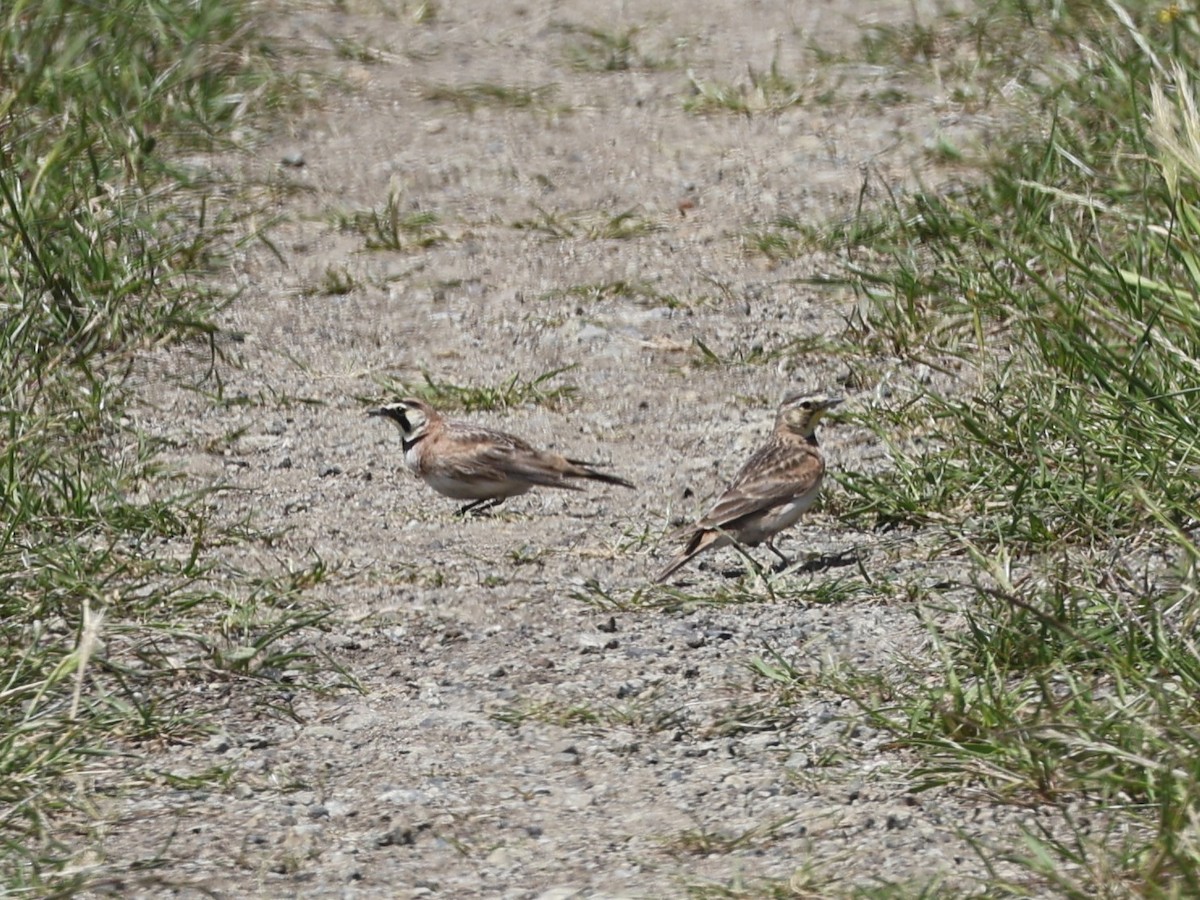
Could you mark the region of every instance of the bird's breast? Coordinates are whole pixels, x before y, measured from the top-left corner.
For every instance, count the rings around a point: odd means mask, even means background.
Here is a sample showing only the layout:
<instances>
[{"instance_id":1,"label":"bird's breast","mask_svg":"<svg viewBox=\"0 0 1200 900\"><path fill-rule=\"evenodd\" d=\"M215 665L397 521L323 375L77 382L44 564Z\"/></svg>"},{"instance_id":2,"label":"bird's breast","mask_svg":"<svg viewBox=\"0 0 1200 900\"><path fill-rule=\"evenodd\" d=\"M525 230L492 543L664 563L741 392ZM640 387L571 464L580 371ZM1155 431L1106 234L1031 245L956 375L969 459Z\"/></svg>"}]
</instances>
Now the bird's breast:
<instances>
[{"instance_id":1,"label":"bird's breast","mask_svg":"<svg viewBox=\"0 0 1200 900\"><path fill-rule=\"evenodd\" d=\"M423 448L419 442L410 446L405 450L404 455L405 462L410 471L419 477L423 477Z\"/></svg>"}]
</instances>

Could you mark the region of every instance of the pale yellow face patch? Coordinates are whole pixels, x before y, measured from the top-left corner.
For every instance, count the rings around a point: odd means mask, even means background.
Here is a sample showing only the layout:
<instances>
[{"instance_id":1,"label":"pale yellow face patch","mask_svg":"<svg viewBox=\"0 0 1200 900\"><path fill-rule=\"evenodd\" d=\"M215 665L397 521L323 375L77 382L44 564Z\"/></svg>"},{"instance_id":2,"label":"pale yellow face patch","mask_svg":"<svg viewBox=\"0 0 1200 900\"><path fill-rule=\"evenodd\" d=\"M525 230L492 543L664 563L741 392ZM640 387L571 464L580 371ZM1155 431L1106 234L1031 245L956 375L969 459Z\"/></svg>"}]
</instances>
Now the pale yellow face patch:
<instances>
[{"instance_id":1,"label":"pale yellow face patch","mask_svg":"<svg viewBox=\"0 0 1200 900\"><path fill-rule=\"evenodd\" d=\"M795 433L808 438L813 434L819 421L828 410L840 403L840 399L819 395L814 396L790 398L786 401L781 414L781 420L784 426Z\"/></svg>"},{"instance_id":2,"label":"pale yellow face patch","mask_svg":"<svg viewBox=\"0 0 1200 900\"><path fill-rule=\"evenodd\" d=\"M406 429L399 420L398 423L407 436L413 436L421 434L424 430L429 418L421 408L402 402L396 405L404 407L403 421L408 424Z\"/></svg>"}]
</instances>

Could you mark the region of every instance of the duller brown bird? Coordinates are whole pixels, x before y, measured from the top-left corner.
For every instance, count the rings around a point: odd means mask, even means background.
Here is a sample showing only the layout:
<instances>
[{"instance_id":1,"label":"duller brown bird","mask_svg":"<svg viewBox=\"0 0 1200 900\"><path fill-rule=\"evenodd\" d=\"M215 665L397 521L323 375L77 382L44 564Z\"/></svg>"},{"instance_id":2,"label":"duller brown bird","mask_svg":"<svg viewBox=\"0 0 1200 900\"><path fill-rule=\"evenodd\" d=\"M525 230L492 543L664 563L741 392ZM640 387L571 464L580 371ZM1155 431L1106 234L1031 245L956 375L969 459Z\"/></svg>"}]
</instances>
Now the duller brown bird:
<instances>
[{"instance_id":1,"label":"duller brown bird","mask_svg":"<svg viewBox=\"0 0 1200 900\"><path fill-rule=\"evenodd\" d=\"M660 584L699 554L735 543L750 547L763 543L786 563L787 559L774 545L773 540L780 532L793 525L817 498L825 471L825 464L816 437L816 427L823 414L843 401L824 395L795 394L786 398L779 408L773 431L764 445L753 454L707 514L692 526L677 532L684 540L683 548L655 578Z\"/></svg>"}]
</instances>

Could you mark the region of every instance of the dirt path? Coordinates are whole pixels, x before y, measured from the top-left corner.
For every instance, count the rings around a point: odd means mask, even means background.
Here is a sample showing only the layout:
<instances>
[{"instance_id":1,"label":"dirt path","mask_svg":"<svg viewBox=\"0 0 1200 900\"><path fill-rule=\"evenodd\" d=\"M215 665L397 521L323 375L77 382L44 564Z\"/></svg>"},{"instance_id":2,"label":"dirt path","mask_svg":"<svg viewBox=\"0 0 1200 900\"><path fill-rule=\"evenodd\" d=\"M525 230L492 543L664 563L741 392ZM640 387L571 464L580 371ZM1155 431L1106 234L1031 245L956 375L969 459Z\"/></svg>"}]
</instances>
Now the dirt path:
<instances>
[{"instance_id":1,"label":"dirt path","mask_svg":"<svg viewBox=\"0 0 1200 900\"><path fill-rule=\"evenodd\" d=\"M177 441L185 471L232 486L220 499L230 517L250 512L286 531L273 546L237 550L239 563L274 567L319 557L338 570L307 602L332 602L342 623L319 641L361 681L365 693L295 699L296 723L230 704L226 734L158 761L176 774L228 769L228 791L163 788L112 801L104 844L109 864L156 861L152 880L130 879L125 894L195 889L227 896L666 897L714 885L767 897L775 878L802 896L835 896L876 878L916 884L979 874L959 828L981 835L1006 827L1005 816L950 792L906 793L904 760L817 679L917 663L923 639L904 588L945 576L911 544L882 544L818 511L782 545L798 554L857 552L863 567L831 568L778 581L775 599L728 553L687 571L700 604L635 593L660 562L671 519L696 515L767 431L777 399L789 388L826 386L861 402L854 365L894 365L827 355L793 342L839 333L855 299L846 288L813 283L840 265L821 252L780 259L749 251L747 233L785 216L804 227L853 213L866 167L885 184L904 187L939 127L967 128L929 87L877 66L825 59L854 51L863 21L912 21L906 2L437 3L431 19L363 0L334 13L297 5L278 21L281 36L310 47L343 84L250 166L276 182L283 223L272 233L285 262L258 248L236 266L245 294L226 316L239 368L225 372L223 404L152 382L144 427ZM641 490L529 495L488 519L456 520L453 505L401 472L398 434L362 414L383 376L481 386L568 368L545 387L574 386L569 399L471 416L613 467ZM687 111L698 89L765 80L773 64L803 100L776 112ZM366 252L364 229L340 228L354 211L383 207L390 193L408 224L402 249ZM883 453L868 433L833 421L822 434L833 467L876 467ZM569 64L594 45L580 27L634 35L628 70L592 71ZM813 674L813 688L784 696L751 667L756 658ZM752 107L780 99L766 90L747 95ZM174 354L157 365L191 366Z\"/></svg>"}]
</instances>

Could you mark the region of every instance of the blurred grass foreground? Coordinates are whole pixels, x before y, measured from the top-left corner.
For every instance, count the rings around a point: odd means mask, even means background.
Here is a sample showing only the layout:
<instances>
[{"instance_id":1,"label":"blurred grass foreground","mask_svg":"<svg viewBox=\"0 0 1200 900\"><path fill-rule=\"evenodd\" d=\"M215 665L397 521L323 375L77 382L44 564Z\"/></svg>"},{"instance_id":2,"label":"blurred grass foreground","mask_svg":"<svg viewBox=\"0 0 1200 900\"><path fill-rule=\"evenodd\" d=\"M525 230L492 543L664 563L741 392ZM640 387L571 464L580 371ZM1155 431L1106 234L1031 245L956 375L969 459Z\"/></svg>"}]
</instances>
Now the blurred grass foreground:
<instances>
[{"instance_id":1,"label":"blurred grass foreground","mask_svg":"<svg viewBox=\"0 0 1200 900\"><path fill-rule=\"evenodd\" d=\"M941 80L950 102L966 114L1003 107L972 185L958 190L916 192L877 212L862 247L874 255L853 269L864 302L855 337L881 355L963 373L963 392L950 397L919 388L879 402L863 418L890 448L891 468L880 475L842 475L846 518L869 527L936 530L946 552L962 554L966 576L954 590L931 589L921 608L933 648L927 665L896 681L852 679L842 685L875 720L918 754L912 789L952 786L1038 814L1022 846L1003 846L978 837L975 847L992 872L986 897L1200 897L1200 579L1200 166L1200 27L1194 6L1105 2L1041 3L1001 0L940 21ZM894 59L932 42L910 28L886 34Z\"/></svg>"},{"instance_id":2,"label":"blurred grass foreground","mask_svg":"<svg viewBox=\"0 0 1200 900\"><path fill-rule=\"evenodd\" d=\"M206 281L235 238L245 239L237 193L200 168L178 162L229 148L260 113L286 100L289 84L273 69L246 5L236 0L120 0L110 3L43 0L0 5L0 592L0 891L68 891L87 875L63 870L84 849L91 804L126 758L201 727L231 681L261 687L260 702L279 702L280 683L303 681L311 658L296 633L321 617L296 607L295 592L323 576L321 565L279 575L234 573L212 559L210 548L224 540L255 538L246 524L214 522L202 495L177 488L157 460L162 450L123 415L131 398L129 375L141 351L170 343L212 350L213 316L224 299Z\"/></svg>"}]
</instances>

